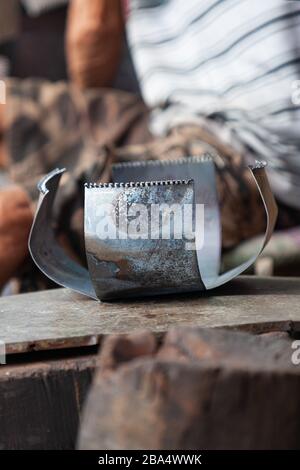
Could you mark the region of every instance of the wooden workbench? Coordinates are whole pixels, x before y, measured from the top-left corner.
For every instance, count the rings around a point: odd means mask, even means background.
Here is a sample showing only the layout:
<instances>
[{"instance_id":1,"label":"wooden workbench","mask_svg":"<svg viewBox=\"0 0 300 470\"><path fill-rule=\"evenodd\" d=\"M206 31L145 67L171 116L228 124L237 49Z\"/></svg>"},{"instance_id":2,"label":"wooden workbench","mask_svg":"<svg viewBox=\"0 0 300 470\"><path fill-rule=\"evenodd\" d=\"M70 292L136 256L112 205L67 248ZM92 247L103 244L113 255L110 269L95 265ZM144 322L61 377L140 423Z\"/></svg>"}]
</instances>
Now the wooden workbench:
<instances>
[{"instance_id":1,"label":"wooden workbench","mask_svg":"<svg viewBox=\"0 0 300 470\"><path fill-rule=\"evenodd\" d=\"M0 340L6 344L7 364L0 366L0 449L65 449L74 447L82 404L87 392L97 360L97 351L103 337L115 333L131 333L137 330L147 329L161 336L173 325L197 325L202 327L239 329L260 333L270 331L286 331L294 333L300 331L300 279L284 278L257 278L244 276L213 292L201 294L142 299L137 301L114 303L100 303L62 289L9 297L0 299Z\"/></svg>"}]
</instances>

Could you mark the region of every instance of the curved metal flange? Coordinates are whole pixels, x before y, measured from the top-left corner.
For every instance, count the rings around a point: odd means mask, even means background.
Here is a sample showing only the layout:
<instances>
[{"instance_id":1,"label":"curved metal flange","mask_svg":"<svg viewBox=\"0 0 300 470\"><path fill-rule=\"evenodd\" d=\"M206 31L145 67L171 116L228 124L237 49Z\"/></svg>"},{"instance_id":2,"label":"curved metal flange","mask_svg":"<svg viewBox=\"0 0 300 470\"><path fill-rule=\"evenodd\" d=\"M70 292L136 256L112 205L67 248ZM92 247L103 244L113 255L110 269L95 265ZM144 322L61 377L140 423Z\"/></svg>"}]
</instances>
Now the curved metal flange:
<instances>
[{"instance_id":1,"label":"curved metal flange","mask_svg":"<svg viewBox=\"0 0 300 470\"><path fill-rule=\"evenodd\" d=\"M221 286L244 272L254 263L270 239L277 219L278 209L265 171L266 163L257 161L255 165L249 167L249 168L257 186L266 212L266 230L261 244L257 249L256 253L249 258L249 259L238 266L222 274L215 279L211 278L208 283L206 279L205 285L206 289L212 289Z\"/></svg>"},{"instance_id":2,"label":"curved metal flange","mask_svg":"<svg viewBox=\"0 0 300 470\"><path fill-rule=\"evenodd\" d=\"M39 184L40 197L35 217L33 223L29 238L29 250L34 261L39 268L45 275L58 284L90 297L97 299L89 274L88 270L83 267L69 257L59 245L56 240L52 224L51 218L54 201L61 177L66 169L56 169L47 175Z\"/></svg>"}]
</instances>

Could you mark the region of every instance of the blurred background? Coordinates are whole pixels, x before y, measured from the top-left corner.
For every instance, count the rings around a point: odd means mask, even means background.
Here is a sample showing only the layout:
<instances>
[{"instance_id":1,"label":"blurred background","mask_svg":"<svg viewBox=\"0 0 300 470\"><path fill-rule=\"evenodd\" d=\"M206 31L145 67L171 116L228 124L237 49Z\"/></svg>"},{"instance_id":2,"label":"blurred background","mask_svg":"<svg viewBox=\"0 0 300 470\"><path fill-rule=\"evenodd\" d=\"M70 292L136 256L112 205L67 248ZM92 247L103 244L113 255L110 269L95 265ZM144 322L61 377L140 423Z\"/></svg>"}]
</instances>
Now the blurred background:
<instances>
[{"instance_id":1,"label":"blurred background","mask_svg":"<svg viewBox=\"0 0 300 470\"><path fill-rule=\"evenodd\" d=\"M38 197L36 185L42 176L57 166L68 168L54 222L58 236L70 254L85 264L83 235L82 182L87 181L110 181L113 162L156 159L165 160L211 152L215 159L222 224L222 270L234 267L257 251L266 220L262 203L246 168L257 159L267 161L269 178L279 206L279 214L275 236L250 272L263 275L300 275L300 175L299 154L300 101L291 101L300 80L300 3L276 0L258 1L248 2L200 0L0 0L0 80L6 80L7 105L0 105L0 285L4 293L26 292L50 286L35 269L28 254L27 241Z\"/></svg>"},{"instance_id":2,"label":"blurred background","mask_svg":"<svg viewBox=\"0 0 300 470\"><path fill-rule=\"evenodd\" d=\"M33 77L31 76L53 80L61 80L67 78L66 64L64 50L64 39L67 11L67 0L43 0L39 1L31 0L20 1L16 0L1 0L0 5L0 74L22 78Z\"/></svg>"}]
</instances>

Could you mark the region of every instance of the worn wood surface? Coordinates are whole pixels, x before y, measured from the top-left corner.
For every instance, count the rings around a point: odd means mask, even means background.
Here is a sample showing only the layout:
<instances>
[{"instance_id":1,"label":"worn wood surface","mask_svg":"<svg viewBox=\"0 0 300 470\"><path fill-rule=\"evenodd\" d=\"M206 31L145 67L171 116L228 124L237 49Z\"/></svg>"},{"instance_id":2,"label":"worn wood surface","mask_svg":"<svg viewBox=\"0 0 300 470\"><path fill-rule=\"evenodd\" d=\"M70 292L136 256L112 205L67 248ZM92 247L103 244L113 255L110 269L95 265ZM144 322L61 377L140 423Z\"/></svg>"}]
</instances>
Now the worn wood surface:
<instances>
[{"instance_id":1,"label":"worn wood surface","mask_svg":"<svg viewBox=\"0 0 300 470\"><path fill-rule=\"evenodd\" d=\"M252 335L248 333L187 327L170 330L161 343L154 347L153 334L149 333L106 338L102 346L98 368L85 406L78 445L80 449L105 449L109 450L142 449L203 449L300 449L300 366L296 366L291 362L292 342L287 333Z\"/></svg>"},{"instance_id":2,"label":"worn wood surface","mask_svg":"<svg viewBox=\"0 0 300 470\"><path fill-rule=\"evenodd\" d=\"M103 337L113 333L127 333L138 330L147 329L157 334L163 333L173 326L190 325L205 327L215 327L238 328L258 332L276 330L293 330L300 331L300 278L261 278L246 276L237 279L223 287L205 294L174 296L142 299L138 301L107 303L100 303L62 289L9 297L0 299L0 340L6 344L7 354L38 350L66 348L97 344Z\"/></svg>"},{"instance_id":3,"label":"worn wood surface","mask_svg":"<svg viewBox=\"0 0 300 470\"><path fill-rule=\"evenodd\" d=\"M80 357L62 357L58 359L47 359L35 361L28 363L0 366L0 450L19 450L74 449L79 425L81 408L89 387L96 362L97 356L92 354Z\"/></svg>"}]
</instances>

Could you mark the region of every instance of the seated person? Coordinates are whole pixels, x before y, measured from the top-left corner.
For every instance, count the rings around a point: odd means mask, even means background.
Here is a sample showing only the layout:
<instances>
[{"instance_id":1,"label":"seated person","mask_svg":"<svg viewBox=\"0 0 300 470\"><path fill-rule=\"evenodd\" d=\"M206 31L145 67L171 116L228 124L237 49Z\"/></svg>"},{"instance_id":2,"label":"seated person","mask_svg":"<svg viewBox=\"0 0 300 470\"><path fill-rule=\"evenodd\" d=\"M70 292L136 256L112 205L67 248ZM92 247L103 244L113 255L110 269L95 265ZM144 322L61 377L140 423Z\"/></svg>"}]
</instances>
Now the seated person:
<instances>
[{"instance_id":1,"label":"seated person","mask_svg":"<svg viewBox=\"0 0 300 470\"><path fill-rule=\"evenodd\" d=\"M88 0L73 0L70 5L66 44L71 84L8 81L8 108L6 114L7 163L11 178L29 193L32 200L36 200L35 185L40 176L58 166L67 166L69 173L59 202L57 230L77 256L84 258L84 248L82 236L82 184L85 179L108 181L112 162L139 159L168 159L199 154L209 149L215 156L222 220L223 248L229 248L263 230L265 219L257 189L245 166L257 159L266 160L271 184L281 208L283 226L299 224L300 194L300 165L299 161L300 139L300 103L297 99L299 71L300 6L298 2L283 2L279 0L252 0L250 9L248 1L178 0ZM120 66L125 29L142 96L109 89Z\"/></svg>"}]
</instances>

